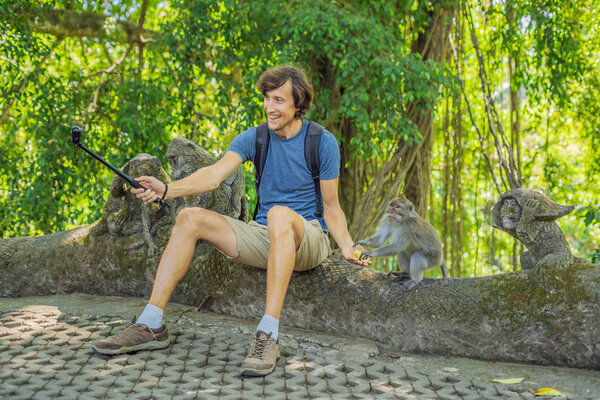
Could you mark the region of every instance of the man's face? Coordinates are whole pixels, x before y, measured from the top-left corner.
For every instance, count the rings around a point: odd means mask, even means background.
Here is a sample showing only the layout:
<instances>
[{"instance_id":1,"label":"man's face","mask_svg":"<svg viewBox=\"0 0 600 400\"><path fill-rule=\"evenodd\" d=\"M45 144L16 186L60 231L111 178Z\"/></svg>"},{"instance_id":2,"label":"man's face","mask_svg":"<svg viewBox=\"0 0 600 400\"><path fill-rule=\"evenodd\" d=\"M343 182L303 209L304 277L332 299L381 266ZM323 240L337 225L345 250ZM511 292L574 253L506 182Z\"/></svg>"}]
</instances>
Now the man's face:
<instances>
[{"instance_id":1,"label":"man's face","mask_svg":"<svg viewBox=\"0 0 600 400\"><path fill-rule=\"evenodd\" d=\"M288 81L280 87L267 92L264 98L264 108L266 112L268 120L268 127L273 131L284 131L294 120L294 114L300 109L295 107L291 82Z\"/></svg>"}]
</instances>

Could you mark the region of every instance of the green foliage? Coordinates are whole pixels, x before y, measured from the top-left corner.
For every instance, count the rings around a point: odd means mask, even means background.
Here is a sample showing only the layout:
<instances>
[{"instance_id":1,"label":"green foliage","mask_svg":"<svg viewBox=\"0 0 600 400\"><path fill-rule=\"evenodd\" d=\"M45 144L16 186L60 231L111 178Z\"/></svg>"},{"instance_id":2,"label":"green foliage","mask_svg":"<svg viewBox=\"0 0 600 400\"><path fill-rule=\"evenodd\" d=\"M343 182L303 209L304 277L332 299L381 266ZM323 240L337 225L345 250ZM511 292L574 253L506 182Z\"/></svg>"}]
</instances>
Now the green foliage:
<instances>
[{"instance_id":1,"label":"green foliage","mask_svg":"<svg viewBox=\"0 0 600 400\"><path fill-rule=\"evenodd\" d=\"M0 122L0 228L5 236L39 235L94 222L100 215L114 174L69 143L72 124L87 126L82 141L118 167L140 152L157 155L167 167L163 154L174 136L191 138L215 155L223 152L236 134L264 120L261 98L254 84L266 68L288 62L305 68L314 85L316 101L308 116L337 134L348 154L347 164L363 163L366 177L375 174L399 140L419 144L421 139L415 125L407 118L409 105L436 113L434 150L432 156L430 219L441 232L444 195L444 171L457 159L446 160L442 133L445 106L452 103L457 74L452 64L427 63L411 49L417 39L425 38L433 10L442 5L454 11L453 27L461 27L459 3L449 2L363 0L299 2L242 2L234 0L149 1L144 26L158 33L144 45L141 58L139 45L113 41L106 32L96 37L57 37L40 33L29 23L54 7L110 16L106 26L113 30L117 20L138 24L142 2L131 0L115 2L44 0L0 2L0 112L8 111ZM499 116L506 132L511 131L506 85L519 88L522 175L526 187L542 191L560 204L597 204L600 160L599 36L594 15L599 12L597 3L515 0L502 3L476 3L473 17ZM489 178L479 142L463 102L459 116L462 128L461 208L458 219L447 223L460 225L464 236L460 253L466 276L508 271L513 250L512 240L490 226L489 213L498 196ZM590 206L559 221L577 255L600 261L598 207ZM461 77L477 123L484 133L487 119L482 101L478 67L466 30L460 43L454 35L464 65ZM252 167L244 166L250 213L256 204ZM508 78L507 61L519 60L511 83ZM340 137L343 124L351 124L352 136ZM379 262L382 269L396 268L392 259ZM483 146L489 150L492 141L484 140Z\"/></svg>"},{"instance_id":2,"label":"green foliage","mask_svg":"<svg viewBox=\"0 0 600 400\"><path fill-rule=\"evenodd\" d=\"M550 93L553 102L561 106L566 106L571 100L572 85L581 83L591 68L586 52L586 37L589 24L573 22L574 17L583 20L590 9L587 3L575 1L545 0L541 1L515 0L495 4L484 10L484 16L494 25L491 31L491 43L498 42L503 52L519 59L522 65L515 78L517 84L522 84L528 88L528 95L539 101ZM489 61L503 63L502 58L496 58ZM532 46L531 51L527 51L527 43ZM512 13L513 21L509 21L509 13Z\"/></svg>"},{"instance_id":3,"label":"green foliage","mask_svg":"<svg viewBox=\"0 0 600 400\"><path fill-rule=\"evenodd\" d=\"M579 212L583 217L585 226L588 227L591 225L598 224L600 225L600 208L592 206L587 206L580 209Z\"/></svg>"},{"instance_id":4,"label":"green foliage","mask_svg":"<svg viewBox=\"0 0 600 400\"><path fill-rule=\"evenodd\" d=\"M383 157L399 138L418 143L420 134L406 116L405 104L414 101L432 110L437 97L437 85L450 79L443 66L425 62L410 52L408 39L413 39L426 19L427 7L417 1L394 7L383 1L373 2L372 7L361 1L343 3L318 2L309 7L296 3L197 0L193 1L149 2L144 28L161 32L159 38L144 47L142 67L139 63L139 46L108 41L105 36L81 38L67 37L62 40L32 31L28 21L45 16L44 11L54 7L88 11L135 23L140 14L140 3L132 1L113 3L75 1L66 3L12 3L1 8L3 26L2 95L15 101L2 128L5 133L0 139L2 162L1 230L8 236L46 233L96 221L107 196L112 173L82 152L69 146L69 129L74 123L87 127L82 141L119 167L140 151L163 157L170 139L177 134L193 139L213 153L221 153L236 134L263 120L261 97L254 87L258 77L267 67L290 62L304 67L314 83L317 102L308 117L324 122L332 131L345 120L352 120L357 136L350 138L351 153L366 157ZM248 180L249 201L253 203L253 184ZM21 81L24 86L20 92L9 85Z\"/></svg>"},{"instance_id":5,"label":"green foliage","mask_svg":"<svg viewBox=\"0 0 600 400\"><path fill-rule=\"evenodd\" d=\"M419 139L415 126L407 121L403 104L414 101L420 102L426 107L432 108L437 96L437 84L444 80L443 67L423 62L417 55L411 54L398 27L381 23L378 15L368 8L349 4L341 5L328 2L318 2L309 8L295 2L282 7L270 2L251 3L232 1L197 1L191 4L187 2L173 5L181 10L172 27L173 40L186 41L171 53L174 62L186 70L186 65L192 65L214 83L216 108L215 123L227 127L229 134L236 133L261 120L263 114L255 86L258 76L268 67L283 63L292 63L305 67L315 86L317 103L308 116L334 127L342 120L351 119L358 134L352 138L352 150L366 156L377 156L381 148L390 147L399 136L410 141Z\"/></svg>"},{"instance_id":6,"label":"green foliage","mask_svg":"<svg viewBox=\"0 0 600 400\"><path fill-rule=\"evenodd\" d=\"M524 187L542 192L558 203L576 205L597 203L598 195L599 126L600 104L597 96L600 44L593 14L598 8L598 2L563 2L559 4L553 1L533 2L526 0L511 0L499 3L472 3L476 34L484 58L493 100L511 147L517 148L511 136L510 88L518 90L521 167ZM461 120L464 170L461 174L462 206L460 223L464 233L461 255L464 276L478 275L509 271L514 250L512 238L490 226L491 208L500 196L489 181L488 168L480 153L481 145L474 132L463 102ZM482 143L491 155L492 166L498 163L497 156L492 149L493 141L485 130L487 116L481 100L481 89L469 29L464 29L459 43L464 61L462 76L474 115L474 121L488 138ZM600 230L597 224L586 226L582 213L573 213L557 221L576 255L588 259L597 259L600 240ZM445 144L438 140L434 147L431 216L435 226L442 226L442 212L444 197L444 169L449 168L444 159ZM442 136L444 114L439 112L435 130ZM453 107L453 99L445 97L438 109L442 111L446 104ZM514 75L511 83L508 67L510 61ZM516 254L525 250L517 246ZM456 30L453 37L459 41Z\"/></svg>"},{"instance_id":7,"label":"green foliage","mask_svg":"<svg viewBox=\"0 0 600 400\"><path fill-rule=\"evenodd\" d=\"M579 215L583 217L583 221L585 225L587 232L590 232L593 226L600 227L600 206L595 206L590 205L584 207L579 210ZM600 245L596 249L591 251L591 263L600 263Z\"/></svg>"},{"instance_id":8,"label":"green foliage","mask_svg":"<svg viewBox=\"0 0 600 400\"><path fill-rule=\"evenodd\" d=\"M2 166L0 201L0 228L5 236L38 235L92 222L98 219L107 197L112 174L103 166L70 144L71 125L86 122L89 128L82 139L86 144L117 166L122 165L139 151L163 156L170 138L169 127L173 125L171 110L175 104L169 102L169 81L163 81L163 85L154 84L161 73L150 68L142 77L138 77L135 59L125 61L117 71L118 77L109 76L103 80L102 69L108 68L107 61L98 56L101 52L98 40L67 38L61 41L49 36L32 32L25 21L31 18L30 12L42 13L46 7L28 8L26 13L22 8L6 6L2 11L3 31L2 52L5 56L0 64L5 84L2 89L2 95L14 102L10 110L10 118L3 126L3 133L0 137L0 162ZM85 118L97 90L97 109ZM8 23L13 13L18 11L20 17ZM113 53L116 58L120 49L115 48Z\"/></svg>"}]
</instances>

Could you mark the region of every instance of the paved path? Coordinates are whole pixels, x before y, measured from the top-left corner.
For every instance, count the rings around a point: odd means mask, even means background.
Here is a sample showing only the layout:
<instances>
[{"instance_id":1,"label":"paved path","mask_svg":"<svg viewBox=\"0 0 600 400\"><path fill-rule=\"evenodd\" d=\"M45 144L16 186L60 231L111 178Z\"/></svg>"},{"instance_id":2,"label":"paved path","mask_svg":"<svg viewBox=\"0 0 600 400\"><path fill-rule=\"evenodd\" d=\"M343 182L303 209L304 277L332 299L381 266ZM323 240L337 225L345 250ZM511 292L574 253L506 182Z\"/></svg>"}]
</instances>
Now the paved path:
<instances>
[{"instance_id":1,"label":"paved path","mask_svg":"<svg viewBox=\"0 0 600 400\"><path fill-rule=\"evenodd\" d=\"M532 399L531 388L554 387L572 399L600 399L600 371L595 371L488 362L444 357L381 354L375 343L365 340L284 328L280 336L281 354L274 373L264 378L242 378L239 374L239 367L248 350L256 322L195 312L193 308L171 304L166 312L173 343L168 349L108 357L94 353L89 342L119 331L128 318L141 311L145 303L142 299L71 295L19 299L0 298L0 399L273 399ZM525 381L515 385L492 383L489 379L523 377Z\"/></svg>"}]
</instances>

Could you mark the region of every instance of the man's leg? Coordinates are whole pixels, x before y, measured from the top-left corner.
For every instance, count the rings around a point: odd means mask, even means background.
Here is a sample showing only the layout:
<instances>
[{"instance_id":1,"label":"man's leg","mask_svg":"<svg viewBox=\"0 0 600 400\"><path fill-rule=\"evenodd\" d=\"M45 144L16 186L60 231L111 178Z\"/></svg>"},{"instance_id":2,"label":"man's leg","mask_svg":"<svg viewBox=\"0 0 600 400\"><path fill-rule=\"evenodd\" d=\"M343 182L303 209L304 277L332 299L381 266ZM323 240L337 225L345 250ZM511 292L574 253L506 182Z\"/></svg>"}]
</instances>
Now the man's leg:
<instances>
[{"instance_id":1,"label":"man's leg","mask_svg":"<svg viewBox=\"0 0 600 400\"><path fill-rule=\"evenodd\" d=\"M149 303L164 310L176 286L188 270L191 263L195 247L198 240L205 240L229 257L237 257L237 241L235 233L229 223L221 214L201 208L183 208L179 214L172 231L170 239L165 249L158 267L152 292Z\"/></svg>"},{"instance_id":2,"label":"man's leg","mask_svg":"<svg viewBox=\"0 0 600 400\"><path fill-rule=\"evenodd\" d=\"M286 207L276 206L269 210L267 217L267 226L270 242L270 246L267 269L267 289L265 314L269 315L277 319L279 319L291 275L294 268L294 264L296 253L304 235L304 223L302 217L294 211Z\"/></svg>"},{"instance_id":3,"label":"man's leg","mask_svg":"<svg viewBox=\"0 0 600 400\"><path fill-rule=\"evenodd\" d=\"M257 334L249 354L242 364L242 374L258 376L269 374L273 371L278 354L278 331L279 319L291 275L294 268L296 252L304 236L304 223L301 216L287 207L275 206L268 211L267 218L267 227L270 243L267 270L267 291L265 313L257 329Z\"/></svg>"},{"instance_id":4,"label":"man's leg","mask_svg":"<svg viewBox=\"0 0 600 400\"><path fill-rule=\"evenodd\" d=\"M151 296L148 304L140 316L136 324L131 324L117 336L96 342L93 347L96 351L105 354L119 354L135 350L164 348L170 343L166 326L162 325L163 312L177 284L183 277L189 268L197 240L205 240L230 257L237 256L237 241L235 233L225 218L218 213L200 208L184 208L179 214L172 231L171 236L159 263Z\"/></svg>"}]
</instances>

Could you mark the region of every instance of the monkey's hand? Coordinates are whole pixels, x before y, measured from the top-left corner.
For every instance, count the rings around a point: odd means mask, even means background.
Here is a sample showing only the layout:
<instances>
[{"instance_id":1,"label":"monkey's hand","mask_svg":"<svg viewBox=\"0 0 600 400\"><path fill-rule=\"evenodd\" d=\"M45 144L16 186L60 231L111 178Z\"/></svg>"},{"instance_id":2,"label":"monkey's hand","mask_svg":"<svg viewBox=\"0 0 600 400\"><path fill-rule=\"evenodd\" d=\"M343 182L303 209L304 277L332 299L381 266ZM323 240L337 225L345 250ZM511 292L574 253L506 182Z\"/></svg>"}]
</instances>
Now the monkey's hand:
<instances>
[{"instance_id":1,"label":"monkey's hand","mask_svg":"<svg viewBox=\"0 0 600 400\"><path fill-rule=\"evenodd\" d=\"M366 260L371 258L373 253L373 252L369 250L365 250L363 251L362 251L359 257L360 260Z\"/></svg>"},{"instance_id":2,"label":"monkey's hand","mask_svg":"<svg viewBox=\"0 0 600 400\"><path fill-rule=\"evenodd\" d=\"M366 250L361 246L353 246L346 248L342 248L342 254L346 260L354 264L365 266L371 265L371 260L369 257L363 258L363 254Z\"/></svg>"}]
</instances>

